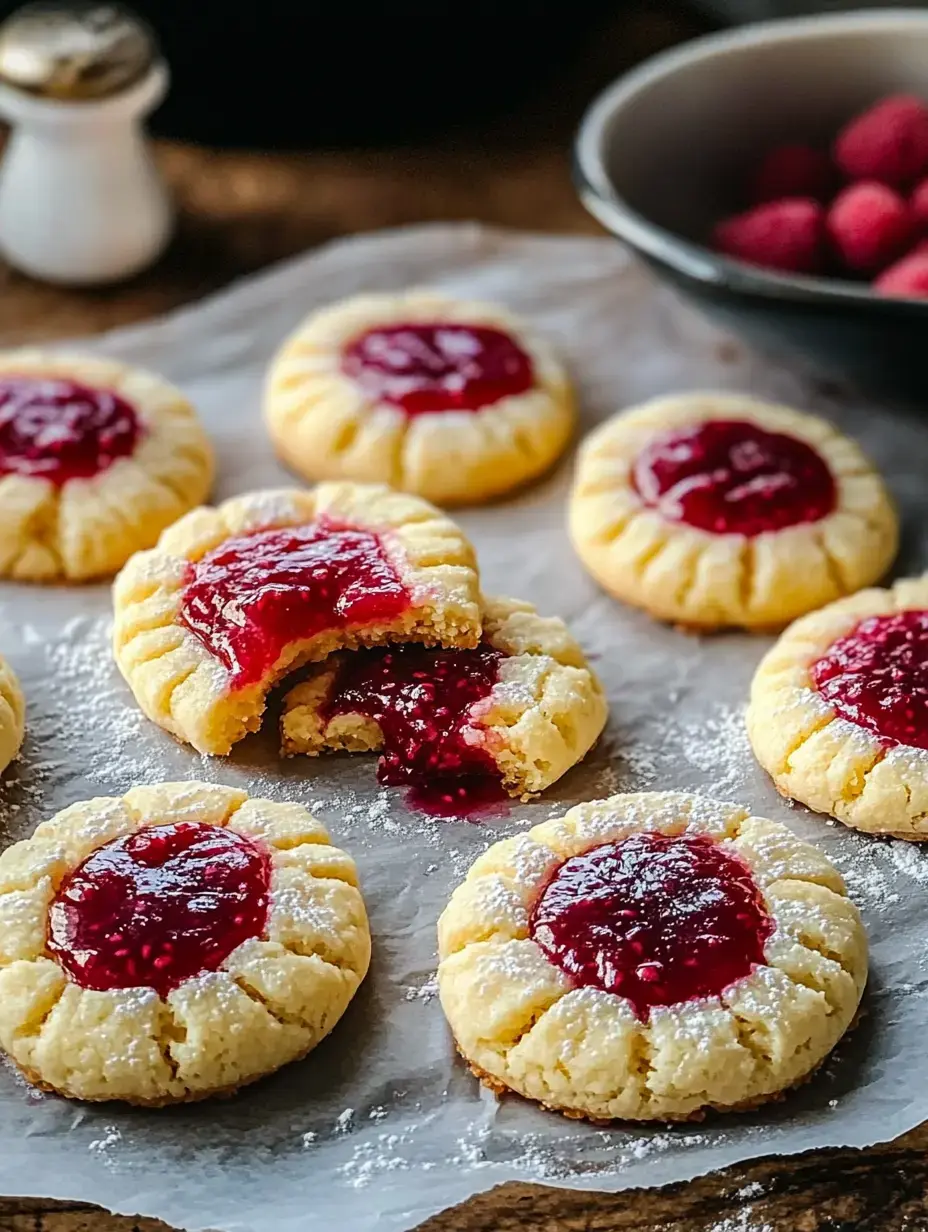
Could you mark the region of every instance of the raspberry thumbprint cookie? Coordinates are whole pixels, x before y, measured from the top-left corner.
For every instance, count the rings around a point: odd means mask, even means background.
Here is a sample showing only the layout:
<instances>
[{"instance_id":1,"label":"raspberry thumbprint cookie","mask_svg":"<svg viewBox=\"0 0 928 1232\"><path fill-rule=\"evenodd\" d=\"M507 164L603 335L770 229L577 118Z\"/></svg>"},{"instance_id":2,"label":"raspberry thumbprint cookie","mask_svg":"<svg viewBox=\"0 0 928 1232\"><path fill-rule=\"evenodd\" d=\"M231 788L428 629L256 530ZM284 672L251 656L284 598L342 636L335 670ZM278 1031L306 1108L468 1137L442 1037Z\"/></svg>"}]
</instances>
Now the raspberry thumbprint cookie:
<instances>
[{"instance_id":1,"label":"raspberry thumbprint cookie","mask_svg":"<svg viewBox=\"0 0 928 1232\"><path fill-rule=\"evenodd\" d=\"M659 619L694 627L773 628L881 578L897 549L897 519L883 483L857 445L824 420L784 407L724 394L693 394L655 400L607 420L582 445L570 507L570 530L575 549L592 576L613 596L646 610Z\"/></svg>"},{"instance_id":2,"label":"raspberry thumbprint cookie","mask_svg":"<svg viewBox=\"0 0 928 1232\"><path fill-rule=\"evenodd\" d=\"M0 575L26 581L85 580L114 574L133 552L150 547L163 529L207 497L213 475L212 449L190 403L176 388L153 374L107 360L81 356L56 356L33 349L0 354Z\"/></svg>"},{"instance_id":3,"label":"raspberry thumbprint cookie","mask_svg":"<svg viewBox=\"0 0 928 1232\"><path fill-rule=\"evenodd\" d=\"M758 667L752 686L746 725L755 754L782 793L860 830L915 840L928 839L928 575L896 583L891 589L870 589L832 604L797 621L786 630Z\"/></svg>"},{"instance_id":4,"label":"raspberry thumbprint cookie","mask_svg":"<svg viewBox=\"0 0 928 1232\"><path fill-rule=\"evenodd\" d=\"M395 640L447 646L476 646L481 633L480 594L473 549L456 525L424 501L377 486L331 483L311 491L274 490L237 497L214 508L197 508L162 534L156 549L133 556L116 580L114 643L117 662L145 715L203 753L224 754L248 732L259 728L268 689L293 668L331 653Z\"/></svg>"},{"instance_id":5,"label":"raspberry thumbprint cookie","mask_svg":"<svg viewBox=\"0 0 928 1232\"><path fill-rule=\"evenodd\" d=\"M313 314L284 345L270 368L265 401L266 421L279 456L304 478L383 482L444 505L482 502L503 494L546 471L562 453L571 435L575 417L573 394L566 373L546 343L504 309L487 303L456 300L428 291L358 296Z\"/></svg>"},{"instance_id":6,"label":"raspberry thumbprint cookie","mask_svg":"<svg viewBox=\"0 0 928 1232\"><path fill-rule=\"evenodd\" d=\"M580 648L560 619L541 617L529 604L507 598L484 598L483 640L474 648L445 650L411 645L387 647L336 656L313 667L310 676L286 695L281 723L283 753L313 755L328 751L381 752L377 776L382 783L412 787L414 798L425 791L434 807L487 798L495 784L499 795L523 796L543 791L586 755L601 733L607 717L607 701Z\"/></svg>"},{"instance_id":7,"label":"raspberry thumbprint cookie","mask_svg":"<svg viewBox=\"0 0 928 1232\"><path fill-rule=\"evenodd\" d=\"M867 944L863 926L838 873L823 855L779 824L752 816L735 805L674 793L642 793L578 805L563 817L491 846L474 864L439 919L440 999L460 1051L478 1076L495 1091L511 1090L570 1116L647 1121L686 1120L712 1109L753 1107L780 1095L813 1073L855 1018L867 975Z\"/></svg>"},{"instance_id":8,"label":"raspberry thumbprint cookie","mask_svg":"<svg viewBox=\"0 0 928 1232\"><path fill-rule=\"evenodd\" d=\"M17 755L21 747L24 735L25 719L25 702L18 679L7 661L0 655L0 773L4 770Z\"/></svg>"},{"instance_id":9,"label":"raspberry thumbprint cookie","mask_svg":"<svg viewBox=\"0 0 928 1232\"><path fill-rule=\"evenodd\" d=\"M161 1105L227 1094L307 1054L335 1026L368 971L371 934L352 859L330 843L326 831L303 806L253 799L228 787L185 782L133 788L123 798L100 798L70 806L0 856L0 1045L32 1083L71 1098Z\"/></svg>"}]
</instances>

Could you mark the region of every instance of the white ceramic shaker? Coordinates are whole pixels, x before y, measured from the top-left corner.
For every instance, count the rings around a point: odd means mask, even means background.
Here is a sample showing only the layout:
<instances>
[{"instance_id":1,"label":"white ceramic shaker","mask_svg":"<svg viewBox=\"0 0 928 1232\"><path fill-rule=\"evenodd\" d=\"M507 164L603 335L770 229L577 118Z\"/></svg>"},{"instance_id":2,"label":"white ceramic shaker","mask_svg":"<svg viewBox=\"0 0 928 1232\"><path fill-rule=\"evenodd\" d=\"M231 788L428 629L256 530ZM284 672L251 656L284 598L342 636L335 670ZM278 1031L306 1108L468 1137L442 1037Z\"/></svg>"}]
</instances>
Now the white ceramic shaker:
<instances>
[{"instance_id":1,"label":"white ceramic shaker","mask_svg":"<svg viewBox=\"0 0 928 1232\"><path fill-rule=\"evenodd\" d=\"M168 194L147 148L141 122L163 97L169 77L149 29L129 11L114 4L35 3L17 11L0 26L0 116L13 127L0 167L0 252L13 266L37 278L58 284L93 285L125 279L155 261L171 236L173 214Z\"/></svg>"}]
</instances>

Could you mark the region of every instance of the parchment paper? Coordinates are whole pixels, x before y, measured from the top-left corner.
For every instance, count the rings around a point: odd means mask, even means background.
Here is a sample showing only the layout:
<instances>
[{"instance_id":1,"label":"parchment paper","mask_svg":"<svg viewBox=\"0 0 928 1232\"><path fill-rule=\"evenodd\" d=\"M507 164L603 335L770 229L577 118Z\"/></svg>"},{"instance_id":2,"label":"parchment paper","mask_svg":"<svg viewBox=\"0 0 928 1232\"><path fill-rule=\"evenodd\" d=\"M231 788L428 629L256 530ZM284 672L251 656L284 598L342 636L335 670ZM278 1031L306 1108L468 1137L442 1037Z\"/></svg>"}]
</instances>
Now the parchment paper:
<instances>
[{"instance_id":1,"label":"parchment paper","mask_svg":"<svg viewBox=\"0 0 928 1232\"><path fill-rule=\"evenodd\" d=\"M612 711L607 735L589 759L540 800L483 825L431 820L407 811L400 794L376 788L373 758L278 762L271 731L247 740L231 759L205 759L177 745L139 715L108 654L108 588L0 588L0 645L19 671L29 699L29 734L24 753L0 794L0 838L23 838L39 819L87 795L121 793L135 782L201 777L312 805L359 863L374 934L373 970L340 1027L310 1058L230 1100L153 1113L72 1103L34 1094L9 1069L0 1067L0 1189L6 1194L90 1200L117 1211L157 1216L179 1227L278 1232L305 1228L395 1231L508 1178L607 1190L677 1181L752 1156L885 1141L928 1117L928 1073L923 1062L927 1014L928 852L851 834L780 800L751 758L743 733L742 710L751 673L769 641L741 634L700 640L659 626L600 594L571 554L563 526L570 465L567 460L546 482L511 500L460 517L478 547L486 590L523 597L571 622L606 683ZM784 821L825 846L846 875L863 910L872 943L872 975L865 1019L817 1079L769 1110L671 1130L604 1130L569 1122L513 1098L498 1104L455 1061L434 989L435 920L452 887L486 844L585 799L648 786L707 790ZM430 284L450 292L501 300L535 321L566 355L581 386L585 428L618 407L659 393L706 386L745 390L824 412L861 440L890 481L906 517L900 573L928 566L928 424L883 409L838 399L725 339L649 279L610 240L521 237L463 226L419 228L340 243L251 281L189 311L94 342L105 353L160 370L193 396L219 452L219 496L290 481L273 459L258 413L261 375L278 341L308 310L355 291Z\"/></svg>"}]
</instances>

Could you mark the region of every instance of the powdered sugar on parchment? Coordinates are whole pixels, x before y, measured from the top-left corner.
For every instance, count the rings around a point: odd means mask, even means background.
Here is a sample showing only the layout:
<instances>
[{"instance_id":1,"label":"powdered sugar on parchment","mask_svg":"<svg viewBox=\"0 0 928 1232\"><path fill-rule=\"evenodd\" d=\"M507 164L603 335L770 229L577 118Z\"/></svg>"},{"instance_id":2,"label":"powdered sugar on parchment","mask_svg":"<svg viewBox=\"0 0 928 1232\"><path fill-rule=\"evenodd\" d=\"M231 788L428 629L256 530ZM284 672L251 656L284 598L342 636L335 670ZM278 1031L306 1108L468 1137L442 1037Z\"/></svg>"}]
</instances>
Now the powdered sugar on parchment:
<instances>
[{"instance_id":1,"label":"powdered sugar on parchment","mask_svg":"<svg viewBox=\"0 0 928 1232\"><path fill-rule=\"evenodd\" d=\"M672 696L667 711L658 726L647 731L647 740L634 731L629 731L619 750L618 782L614 790L667 789L691 784L705 795L737 799L743 792L754 762L746 730L744 704L709 704L698 718L680 718L674 713ZM688 774L688 783L681 782L680 769Z\"/></svg>"}]
</instances>

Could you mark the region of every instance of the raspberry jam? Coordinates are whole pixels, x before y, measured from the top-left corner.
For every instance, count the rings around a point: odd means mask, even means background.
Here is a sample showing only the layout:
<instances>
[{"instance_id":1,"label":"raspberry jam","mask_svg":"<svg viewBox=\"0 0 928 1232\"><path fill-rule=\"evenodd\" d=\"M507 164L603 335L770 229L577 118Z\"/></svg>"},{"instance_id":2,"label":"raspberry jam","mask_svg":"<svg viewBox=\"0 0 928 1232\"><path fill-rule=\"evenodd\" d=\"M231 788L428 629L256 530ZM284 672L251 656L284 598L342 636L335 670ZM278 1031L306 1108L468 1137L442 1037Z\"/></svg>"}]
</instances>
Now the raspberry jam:
<instances>
[{"instance_id":1,"label":"raspberry jam","mask_svg":"<svg viewBox=\"0 0 928 1232\"><path fill-rule=\"evenodd\" d=\"M393 621L411 607L411 597L387 556L381 538L374 532L341 528L321 521L302 526L269 530L227 540L192 566L183 594L179 619L231 673L235 688L256 683L275 669L288 647L298 640L309 639L324 631Z\"/></svg>"},{"instance_id":2,"label":"raspberry jam","mask_svg":"<svg viewBox=\"0 0 928 1232\"><path fill-rule=\"evenodd\" d=\"M531 360L508 333L490 327L445 323L441 324L402 324L368 330L348 346L342 356L342 371L361 385L369 396L397 407L410 416L448 411L476 411L509 396L520 395L534 386L534 374Z\"/></svg>"},{"instance_id":3,"label":"raspberry jam","mask_svg":"<svg viewBox=\"0 0 928 1232\"><path fill-rule=\"evenodd\" d=\"M834 511L837 490L830 470L818 452L799 439L785 434L768 432L749 422L720 420L672 430L657 437L640 453L633 467L633 485L645 504L670 521L685 523L703 531L752 537L798 524L816 522Z\"/></svg>"},{"instance_id":4,"label":"raspberry jam","mask_svg":"<svg viewBox=\"0 0 928 1232\"><path fill-rule=\"evenodd\" d=\"M811 674L819 693L841 718L862 726L890 744L902 744L928 750L928 611L905 611L896 614L875 616L864 620L850 633L834 642L822 657L812 665Z\"/></svg>"},{"instance_id":5,"label":"raspberry jam","mask_svg":"<svg viewBox=\"0 0 928 1232\"><path fill-rule=\"evenodd\" d=\"M429 649L411 644L354 653L343 661L326 703L325 719L348 713L364 715L378 723L383 736L383 752L378 764L378 781L390 785L405 785L413 788L412 803L434 815L468 815L504 797L496 764L471 723L473 707L486 699L497 680L502 654L485 643L473 649Z\"/></svg>"},{"instance_id":6,"label":"raspberry jam","mask_svg":"<svg viewBox=\"0 0 928 1232\"><path fill-rule=\"evenodd\" d=\"M591 986L628 998L639 1018L646 1021L652 1008L716 996L764 962L764 947L774 928L748 867L704 835L672 837L641 832L567 859L556 871L534 905L529 932L551 960L580 986Z\"/></svg>"},{"instance_id":7,"label":"raspberry jam","mask_svg":"<svg viewBox=\"0 0 928 1232\"><path fill-rule=\"evenodd\" d=\"M113 392L90 388L65 379L19 376L0 377L0 475L16 474L45 479L59 487L73 479L88 479L105 470L116 460L132 454L141 434L141 424L133 407Z\"/></svg>"},{"instance_id":8,"label":"raspberry jam","mask_svg":"<svg viewBox=\"0 0 928 1232\"><path fill-rule=\"evenodd\" d=\"M264 933L269 907L270 862L266 854L247 838L224 828L193 821L143 829L99 848L63 881L50 909L47 947L74 982L84 989L104 990L147 986L163 996L201 972L215 971L241 943Z\"/></svg>"}]
</instances>

